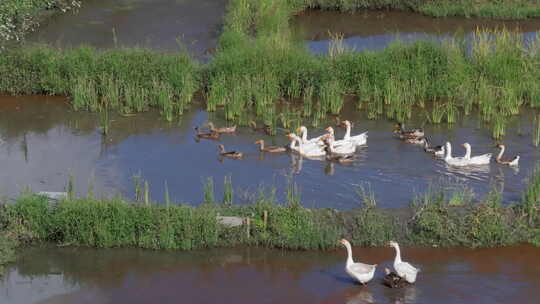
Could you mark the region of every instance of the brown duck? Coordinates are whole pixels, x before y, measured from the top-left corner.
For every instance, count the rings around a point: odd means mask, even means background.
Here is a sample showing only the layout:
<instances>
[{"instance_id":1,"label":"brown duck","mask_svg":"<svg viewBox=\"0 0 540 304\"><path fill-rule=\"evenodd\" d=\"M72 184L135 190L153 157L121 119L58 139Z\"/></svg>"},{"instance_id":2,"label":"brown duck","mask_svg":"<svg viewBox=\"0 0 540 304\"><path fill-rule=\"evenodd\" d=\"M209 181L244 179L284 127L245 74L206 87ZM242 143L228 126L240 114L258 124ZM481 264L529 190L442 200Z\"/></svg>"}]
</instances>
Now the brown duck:
<instances>
[{"instance_id":1,"label":"brown duck","mask_svg":"<svg viewBox=\"0 0 540 304\"><path fill-rule=\"evenodd\" d=\"M243 153L242 152L232 151L225 151L225 149L224 145L220 145L218 146L219 154L220 156L225 157L237 159L241 159L243 157Z\"/></svg>"},{"instance_id":2,"label":"brown duck","mask_svg":"<svg viewBox=\"0 0 540 304\"><path fill-rule=\"evenodd\" d=\"M212 122L208 122L207 124L212 132L215 133L235 133L236 131L236 125L231 127L222 127L216 128Z\"/></svg>"},{"instance_id":3,"label":"brown duck","mask_svg":"<svg viewBox=\"0 0 540 304\"><path fill-rule=\"evenodd\" d=\"M286 152L287 149L285 147L277 146L265 146L264 141L265 140L260 139L255 142L256 145L257 143L260 147L260 151L263 152L278 153L282 152Z\"/></svg>"},{"instance_id":4,"label":"brown duck","mask_svg":"<svg viewBox=\"0 0 540 304\"><path fill-rule=\"evenodd\" d=\"M201 133L199 127L195 126L194 129L196 132L196 136L197 138L212 139L219 139L220 135L220 134L215 132L205 133Z\"/></svg>"},{"instance_id":5,"label":"brown duck","mask_svg":"<svg viewBox=\"0 0 540 304\"><path fill-rule=\"evenodd\" d=\"M389 268L385 268L385 274L386 274L383 279L383 284L391 288L401 288L406 286L410 284L404 279L398 276L395 272L391 272Z\"/></svg>"},{"instance_id":6,"label":"brown duck","mask_svg":"<svg viewBox=\"0 0 540 304\"><path fill-rule=\"evenodd\" d=\"M263 127L257 127L255 121L250 121L249 124L252 127L253 131L257 132L261 132L267 134L267 135L271 135L271 130L270 126L265 124Z\"/></svg>"}]
</instances>

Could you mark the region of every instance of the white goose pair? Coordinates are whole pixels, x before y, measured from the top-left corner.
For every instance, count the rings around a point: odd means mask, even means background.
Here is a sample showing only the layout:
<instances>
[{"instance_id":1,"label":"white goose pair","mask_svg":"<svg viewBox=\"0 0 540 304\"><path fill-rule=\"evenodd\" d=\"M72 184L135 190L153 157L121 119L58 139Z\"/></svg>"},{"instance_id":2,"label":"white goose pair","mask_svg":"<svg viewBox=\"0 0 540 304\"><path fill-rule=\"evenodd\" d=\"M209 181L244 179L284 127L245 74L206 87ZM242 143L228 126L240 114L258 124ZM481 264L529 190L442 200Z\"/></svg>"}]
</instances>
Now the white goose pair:
<instances>
[{"instance_id":1,"label":"white goose pair","mask_svg":"<svg viewBox=\"0 0 540 304\"><path fill-rule=\"evenodd\" d=\"M351 245L346 239L339 240L346 248L348 256L346 262L345 270L352 278L364 285L372 279L374 275L377 264L372 265L361 263L355 263L352 258L352 250ZM396 254L394 261L393 266L398 276L411 284L416 281L417 273L421 271L410 264L401 260L401 255L399 246L397 242L392 241L388 243L388 245L395 248Z\"/></svg>"},{"instance_id":2,"label":"white goose pair","mask_svg":"<svg viewBox=\"0 0 540 304\"><path fill-rule=\"evenodd\" d=\"M491 158L492 154L488 153L481 155L471 157L471 147L469 143L465 143L461 146L465 147L466 151L465 155L462 157L452 157L452 153L451 146L450 142L446 142L445 148L446 154L444 159L447 164L451 166L462 167L460 166L482 165L486 165L490 163Z\"/></svg>"}]
</instances>

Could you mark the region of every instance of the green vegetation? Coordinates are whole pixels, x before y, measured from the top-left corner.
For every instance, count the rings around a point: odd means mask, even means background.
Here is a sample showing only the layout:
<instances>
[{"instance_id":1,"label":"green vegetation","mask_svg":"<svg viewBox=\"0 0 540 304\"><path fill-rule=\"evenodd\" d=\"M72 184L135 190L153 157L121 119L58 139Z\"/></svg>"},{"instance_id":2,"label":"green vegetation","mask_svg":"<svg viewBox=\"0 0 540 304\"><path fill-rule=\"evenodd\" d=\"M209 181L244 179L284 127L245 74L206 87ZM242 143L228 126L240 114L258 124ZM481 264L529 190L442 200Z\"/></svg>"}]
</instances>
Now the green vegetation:
<instances>
[{"instance_id":1,"label":"green vegetation","mask_svg":"<svg viewBox=\"0 0 540 304\"><path fill-rule=\"evenodd\" d=\"M277 128L293 129L303 116L314 127L328 114L339 114L346 99L356 100L358 107L366 111L371 119L383 117L404 122L415 112L424 114L430 123L455 122L459 115L468 115L474 110L491 129L493 138L503 138L509 120L524 107L540 107L540 40L526 44L520 34L504 30L475 32L470 46L458 38L442 42L422 41L411 44L396 42L381 52L350 52L343 43L340 35L336 34L327 57L311 54L302 41L296 40L289 27L289 20L294 14L307 8L338 9L348 10L365 7L411 9L433 5L447 5L445 1L401 1L383 0L375 1L231 0L225 19L224 30L214 57L208 64L199 65L185 53L165 54L138 49L119 49L100 52L88 47L62 50L41 46L6 49L0 58L0 92L10 94L40 94L69 95L74 109L100 112L100 123L105 136L109 130L109 110L127 114L157 108L168 122L180 116L197 91L205 93L207 111L223 110L225 118L246 126L254 114L275 133ZM472 5L517 5L528 7L527 1L475 1ZM538 134L531 140L538 143ZM460 1L464 5L471 1Z\"/></svg>"},{"instance_id":2,"label":"green vegetation","mask_svg":"<svg viewBox=\"0 0 540 304\"><path fill-rule=\"evenodd\" d=\"M13 48L4 51L0 57L0 73L5 76L0 79L0 92L12 94L46 94L71 96L73 107L77 110L99 111L104 112L114 110L125 114L145 111L152 107L160 109L166 119L181 115L190 102L195 91L198 87L198 65L186 53L162 54L140 49L119 49L99 52L93 48L85 47L67 50L59 50L42 46L27 48ZM105 113L102 123L105 131L107 124L107 116Z\"/></svg>"},{"instance_id":3,"label":"green vegetation","mask_svg":"<svg viewBox=\"0 0 540 304\"><path fill-rule=\"evenodd\" d=\"M0 277L3 275L4 271L4 265L13 262L15 259L15 252L16 242L5 233L4 232L0 232Z\"/></svg>"},{"instance_id":4,"label":"green vegetation","mask_svg":"<svg viewBox=\"0 0 540 304\"><path fill-rule=\"evenodd\" d=\"M502 19L522 19L540 17L540 2L533 0L288 0L297 10L302 10L306 8L347 11L353 11L363 9L382 9L407 10L421 13L427 15L437 17L462 16L467 17L476 17Z\"/></svg>"},{"instance_id":5,"label":"green vegetation","mask_svg":"<svg viewBox=\"0 0 540 304\"><path fill-rule=\"evenodd\" d=\"M231 178L225 178L224 199L222 203L216 202L213 195L213 182L210 178L205 185L204 203L198 206L177 205L167 200L167 204L154 204L145 193L145 202L128 202L120 198L97 200L90 195L80 198L70 198L57 202L49 202L46 197L25 193L13 203L3 205L0 211L0 222L3 235L23 244L34 242L52 242L56 244L99 247L136 247L154 249L173 249L188 250L198 248L245 245L297 249L329 249L337 246L336 240L344 236L357 245L368 246L381 246L393 239L412 246L467 247L488 247L524 243L540 245L540 207L535 193L539 188L540 168L531 177L529 186L521 203L502 205L499 193L495 190L480 202L474 202L470 190L464 187L434 186L411 202L410 207L402 209L384 209L377 207L375 196L369 189L360 188L361 208L347 211L339 211L331 209L308 209L303 207L297 187L292 183L286 191L286 201L282 205L275 200L275 192L262 189L253 198L250 204L234 205ZM217 216L239 216L247 219L241 227L225 227L220 224ZM6 243L8 239L0 237L0 248L10 254L13 242Z\"/></svg>"},{"instance_id":6,"label":"green vegetation","mask_svg":"<svg viewBox=\"0 0 540 304\"><path fill-rule=\"evenodd\" d=\"M61 11L63 12L80 7L82 0L2 0L0 3L0 49L7 43L13 41L21 41L26 33L35 29L39 24L41 17L43 17L45 11Z\"/></svg>"}]
</instances>

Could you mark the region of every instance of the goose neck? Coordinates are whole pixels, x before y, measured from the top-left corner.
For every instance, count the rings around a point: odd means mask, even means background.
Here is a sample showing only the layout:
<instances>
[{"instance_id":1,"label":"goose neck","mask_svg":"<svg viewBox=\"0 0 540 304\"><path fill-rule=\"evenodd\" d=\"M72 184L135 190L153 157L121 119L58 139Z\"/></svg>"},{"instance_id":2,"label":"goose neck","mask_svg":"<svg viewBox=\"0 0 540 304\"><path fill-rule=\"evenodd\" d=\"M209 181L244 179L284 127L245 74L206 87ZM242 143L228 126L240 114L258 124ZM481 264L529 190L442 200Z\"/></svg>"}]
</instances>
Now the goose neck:
<instances>
[{"instance_id":1,"label":"goose neck","mask_svg":"<svg viewBox=\"0 0 540 304\"><path fill-rule=\"evenodd\" d=\"M503 146L501 146L500 149L500 151L497 157L498 160L500 160L505 151L505 147Z\"/></svg>"}]
</instances>

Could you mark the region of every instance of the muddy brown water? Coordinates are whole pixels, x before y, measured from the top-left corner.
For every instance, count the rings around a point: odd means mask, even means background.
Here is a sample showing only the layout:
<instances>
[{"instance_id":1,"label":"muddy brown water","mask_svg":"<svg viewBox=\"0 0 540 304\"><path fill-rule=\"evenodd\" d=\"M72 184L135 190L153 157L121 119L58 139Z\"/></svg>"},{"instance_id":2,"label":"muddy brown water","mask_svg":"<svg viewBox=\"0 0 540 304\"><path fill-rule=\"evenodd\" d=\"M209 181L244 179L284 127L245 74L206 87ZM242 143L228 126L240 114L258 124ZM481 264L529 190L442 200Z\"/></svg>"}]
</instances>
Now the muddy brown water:
<instances>
[{"instance_id":1,"label":"muddy brown water","mask_svg":"<svg viewBox=\"0 0 540 304\"><path fill-rule=\"evenodd\" d=\"M180 121L166 123L157 112L148 112L129 117L111 116L111 132L107 138L101 136L97 114L73 111L65 98L48 96L4 97L0 98L0 153L0 196L14 198L28 186L35 191L63 191L71 174L74 178L77 193L84 196L90 183L96 196L121 194L129 198L134 198L134 176L138 175L149 182L151 200L163 202L166 182L173 202L197 205L203 200L203 184L209 176L214 179L217 200L221 201L224 177L231 175L235 191L235 203L250 203L261 188L277 190L278 201L284 202L286 190L291 180L299 186L302 202L307 207L328 207L340 209L351 209L359 206L360 199L357 191L359 184L372 189L379 207L406 207L415 195L424 193L431 184L445 183L454 188L471 188L479 201L493 188L501 189L505 203L520 201L528 177L540 158L539 148L531 145L535 112L528 109L510 121L504 142L507 146L509 156L520 154L520 165L517 169L495 164L473 168L450 168L441 160L423 152L420 147L404 143L393 137L392 131L394 123L385 119L368 120L350 104L346 106L341 117L354 121L353 134L369 131L368 145L357 152L357 159L353 164L343 165L301 158L290 154L261 154L253 143L262 137L268 144L286 145L288 140L280 128L276 137L255 133L250 128L240 127L236 135L223 135L220 141L194 140L193 126L203 124L208 120L215 121L218 126L226 125L220 112L206 113L197 102L183 115ZM469 142L473 149L473 155L497 151L489 130L472 115L463 118L456 124L424 125L426 132L434 144L440 144L447 140L454 144L454 156L465 153L459 144ZM221 143L229 150L238 150L245 153L244 160L218 159L216 146ZM323 133L326 126L334 124L334 118L330 117L317 128L309 128L309 137ZM419 110L419 117L410 122L409 127L422 126L425 115ZM342 138L344 130L337 129L336 137Z\"/></svg>"},{"instance_id":2,"label":"muddy brown water","mask_svg":"<svg viewBox=\"0 0 540 304\"><path fill-rule=\"evenodd\" d=\"M164 51L178 51L181 45L198 57L204 57L216 47L221 30L226 7L228 1L222 0L84 0L81 8L75 11L57 15L46 20L37 31L28 36L28 42L40 42L62 47L85 45L90 45L100 49L119 47L141 47Z\"/></svg>"},{"instance_id":3,"label":"muddy brown water","mask_svg":"<svg viewBox=\"0 0 540 304\"><path fill-rule=\"evenodd\" d=\"M333 11L307 10L292 18L291 25L293 29L301 39L306 40L309 48L313 51L319 53L327 53L332 34L341 33L344 38L345 45L357 51L368 50L379 50L384 48L394 41L398 40L406 43L421 40L432 40L439 41L457 36L469 39L476 29L505 29L521 32L526 40L535 39L540 27L540 19L532 19L520 21L508 21L459 17L435 18L414 13L394 11L361 11L353 13L344 13Z\"/></svg>"},{"instance_id":4,"label":"muddy brown water","mask_svg":"<svg viewBox=\"0 0 540 304\"><path fill-rule=\"evenodd\" d=\"M540 248L529 246L517 246L488 249L421 249L403 248L403 259L421 268L416 284L402 289L390 289L381 284L384 267L391 267L394 256L393 250L389 248L353 248L353 255L357 261L379 264L375 278L365 287L358 285L348 277L344 270L346 254L344 249L328 252L293 252L252 248L216 249L189 252L153 251L130 249L107 249L36 247L23 250L17 263L9 266L4 278L0 279L0 303L20 304L117 303L341 303L442 303L446 304L459 303L491 304L500 303L538 303L540 280L540 267L536 260L540 254Z\"/></svg>"}]
</instances>

